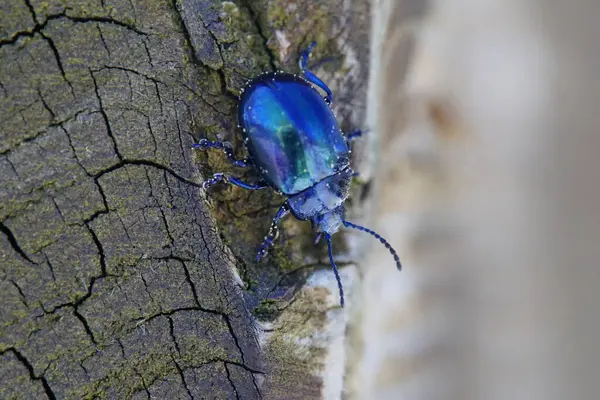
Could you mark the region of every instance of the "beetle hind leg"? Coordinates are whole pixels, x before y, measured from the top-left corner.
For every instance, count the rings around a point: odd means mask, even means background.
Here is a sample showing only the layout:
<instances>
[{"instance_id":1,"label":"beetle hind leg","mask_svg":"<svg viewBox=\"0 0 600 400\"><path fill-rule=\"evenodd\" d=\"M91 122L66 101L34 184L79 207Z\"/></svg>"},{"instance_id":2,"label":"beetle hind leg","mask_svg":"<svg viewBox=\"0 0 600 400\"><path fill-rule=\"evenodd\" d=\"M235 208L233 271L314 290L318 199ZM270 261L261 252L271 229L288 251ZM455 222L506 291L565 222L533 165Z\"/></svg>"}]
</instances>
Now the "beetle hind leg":
<instances>
[{"instance_id":1,"label":"beetle hind leg","mask_svg":"<svg viewBox=\"0 0 600 400\"><path fill-rule=\"evenodd\" d=\"M222 150L227 156L234 166L241 167L249 167L248 161L244 159L245 160L240 160L235 158L233 154L233 147L230 142L225 142L211 141L207 139L203 138L197 143L192 145L192 148L204 150L211 148Z\"/></svg>"},{"instance_id":2,"label":"beetle hind leg","mask_svg":"<svg viewBox=\"0 0 600 400\"><path fill-rule=\"evenodd\" d=\"M326 95L324 99L328 104L331 104L333 96L332 92L325 83L312 72L307 68L308 60L313 49L316 45L316 42L312 42L307 49L301 52L299 62L299 66L303 75L307 80L316 85L326 92Z\"/></svg>"},{"instance_id":3,"label":"beetle hind leg","mask_svg":"<svg viewBox=\"0 0 600 400\"><path fill-rule=\"evenodd\" d=\"M270 226L268 234L265 239L260 246L256 258L257 262L266 255L269 248L278 237L279 231L278 225L280 220L289 214L289 208L285 202L280 208L277 213Z\"/></svg>"}]
</instances>

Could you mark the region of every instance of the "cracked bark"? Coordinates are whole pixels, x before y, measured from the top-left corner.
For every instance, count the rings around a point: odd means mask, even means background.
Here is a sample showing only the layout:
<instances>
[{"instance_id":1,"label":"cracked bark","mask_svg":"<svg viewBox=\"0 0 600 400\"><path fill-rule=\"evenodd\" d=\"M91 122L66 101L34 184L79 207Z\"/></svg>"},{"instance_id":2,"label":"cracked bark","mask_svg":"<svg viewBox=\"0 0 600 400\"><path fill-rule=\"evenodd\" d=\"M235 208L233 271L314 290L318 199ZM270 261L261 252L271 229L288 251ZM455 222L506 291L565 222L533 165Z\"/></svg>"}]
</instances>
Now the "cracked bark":
<instances>
[{"instance_id":1,"label":"cracked bark","mask_svg":"<svg viewBox=\"0 0 600 400\"><path fill-rule=\"evenodd\" d=\"M282 398L278 393L300 392L310 382L321 385L309 372L302 383L260 350L256 322L250 311L286 276L275 259L258 266L252 262L253 252L263 235L255 226L267 227L277 202L272 193L244 193L236 189L217 189L209 201L200 189L201 174L226 168L222 155L194 155L190 145L201 136L240 143L236 135L236 96L248 78L275 67L295 71L297 51L313 39L321 40L317 53L345 55L342 44L334 41L345 31L347 44L356 44L353 62L361 67L348 74L337 61L318 71L336 92L340 115L353 103L353 114L342 119L343 128L360 126L365 109L355 106L363 100L368 54L365 50L368 14L364 1L332 1L331 5L315 7L310 1L298 2L297 14L307 25L282 20L285 1L251 1L221 2L208 0L73 2L67 8L63 1L9 0L0 12L0 246L0 398L242 398ZM276 38L275 29L288 36L288 42ZM245 284L236 279L236 267ZM251 281L260 282L249 292ZM299 260L301 248L293 249ZM297 287L294 281L283 288Z\"/></svg>"}]
</instances>

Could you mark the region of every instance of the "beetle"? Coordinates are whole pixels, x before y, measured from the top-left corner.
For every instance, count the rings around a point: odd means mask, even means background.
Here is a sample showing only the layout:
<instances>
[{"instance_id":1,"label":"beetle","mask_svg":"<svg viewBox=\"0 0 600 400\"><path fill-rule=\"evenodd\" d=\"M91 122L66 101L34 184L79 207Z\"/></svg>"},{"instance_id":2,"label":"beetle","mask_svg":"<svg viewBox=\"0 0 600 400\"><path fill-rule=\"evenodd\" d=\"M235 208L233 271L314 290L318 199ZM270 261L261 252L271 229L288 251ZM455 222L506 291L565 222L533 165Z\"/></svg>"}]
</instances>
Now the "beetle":
<instances>
[{"instance_id":1,"label":"beetle","mask_svg":"<svg viewBox=\"0 0 600 400\"><path fill-rule=\"evenodd\" d=\"M244 182L237 178L218 172L203 183L204 190L219 182L229 183L249 190L259 190L271 187L288 198L275 216L256 256L257 261L264 257L278 236L278 223L290 213L300 220L310 220L316 235L315 245L324 236L327 242L329 259L338 284L341 308L344 306L343 286L333 257L331 236L343 226L369 233L377 239L389 250L399 271L402 267L397 253L386 240L374 231L346 220L344 203L348 196L351 179L355 174L350 165L349 143L361 134L360 130L348 135L343 134L331 108L332 93L325 83L307 68L308 59L316 41L301 53L299 62L301 76L278 71L265 73L249 81L239 97L238 126L242 130L244 142L250 157L242 160L234 158L232 144L202 139L192 147L199 149L222 149L234 166L256 168L261 178L260 182L255 184ZM319 93L318 87L326 93L324 97Z\"/></svg>"}]
</instances>

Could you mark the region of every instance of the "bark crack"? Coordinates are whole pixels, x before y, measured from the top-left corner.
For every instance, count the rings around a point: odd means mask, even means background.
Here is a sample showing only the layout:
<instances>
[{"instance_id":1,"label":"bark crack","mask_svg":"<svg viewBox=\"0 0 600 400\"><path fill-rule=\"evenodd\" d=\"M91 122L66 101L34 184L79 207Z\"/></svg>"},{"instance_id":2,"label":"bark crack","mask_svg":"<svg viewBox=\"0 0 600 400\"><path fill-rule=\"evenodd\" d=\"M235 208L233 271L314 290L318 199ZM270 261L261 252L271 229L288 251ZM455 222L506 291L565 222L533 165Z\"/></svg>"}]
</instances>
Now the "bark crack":
<instances>
[{"instance_id":1,"label":"bark crack","mask_svg":"<svg viewBox=\"0 0 600 400\"><path fill-rule=\"evenodd\" d=\"M37 33L41 33L51 21L65 19L75 23L88 23L92 22L110 24L124 28L143 36L150 36L150 34L140 30L133 25L122 21L116 20L110 17L102 16L96 16L80 17L67 15L64 11L61 13L55 14L48 16L42 23L38 23L36 15L35 25L33 29L29 30L15 32L9 39L0 39L0 47L7 45L13 45L22 38L27 37L32 37ZM30 7L30 11L35 15L34 11Z\"/></svg>"},{"instance_id":2,"label":"bark crack","mask_svg":"<svg viewBox=\"0 0 600 400\"><path fill-rule=\"evenodd\" d=\"M236 399L240 400L240 397L236 387L231 378L231 377L227 362L225 362L223 363L226 371L226 375L229 382L232 387L236 397Z\"/></svg>"},{"instance_id":3,"label":"bark crack","mask_svg":"<svg viewBox=\"0 0 600 400\"><path fill-rule=\"evenodd\" d=\"M0 353L3 354L7 352L11 352L25 367L28 371L31 380L36 381L40 381L44 389L46 396L51 400L56 400L56 397L51 388L48 382L44 376L36 376L32 365L23 354L13 347L11 347Z\"/></svg>"},{"instance_id":4,"label":"bark crack","mask_svg":"<svg viewBox=\"0 0 600 400\"><path fill-rule=\"evenodd\" d=\"M36 24L38 23L37 16L35 10L30 1L31 0L25 0L25 3L29 10L33 19L34 23Z\"/></svg>"},{"instance_id":5,"label":"bark crack","mask_svg":"<svg viewBox=\"0 0 600 400\"><path fill-rule=\"evenodd\" d=\"M50 48L53 53L58 67L64 80L67 83L74 98L76 97L75 94L74 89L70 81L67 77L65 72L61 58L57 48L52 38L46 35L41 31L39 33L42 38L47 42Z\"/></svg>"},{"instance_id":6,"label":"bark crack","mask_svg":"<svg viewBox=\"0 0 600 400\"><path fill-rule=\"evenodd\" d=\"M2 222L0 222L0 230L7 238L11 246L21 257L27 261L32 264L38 265L38 263L35 263L23 250L19 245L14 235L10 229Z\"/></svg>"},{"instance_id":7,"label":"bark crack","mask_svg":"<svg viewBox=\"0 0 600 400\"><path fill-rule=\"evenodd\" d=\"M103 45L108 54L109 58L111 58L111 53L109 48L108 47L104 37L99 23L97 23L96 26L99 33L100 38Z\"/></svg>"},{"instance_id":8,"label":"bark crack","mask_svg":"<svg viewBox=\"0 0 600 400\"><path fill-rule=\"evenodd\" d=\"M80 320L80 321L83 325L86 332L90 338L93 344L97 347L97 343L93 333L89 325L83 315L79 313L78 309L78 305L76 305L75 304L73 313L76 318Z\"/></svg>"},{"instance_id":9,"label":"bark crack","mask_svg":"<svg viewBox=\"0 0 600 400\"><path fill-rule=\"evenodd\" d=\"M99 92L99 88L96 79L94 75L94 71L90 69L90 73L94 86L94 91L99 103L99 110L105 123L107 130L107 132L112 141L115 153L119 160L124 160L120 153L118 149L116 140L111 128L107 113L106 112Z\"/></svg>"},{"instance_id":10,"label":"bark crack","mask_svg":"<svg viewBox=\"0 0 600 400\"><path fill-rule=\"evenodd\" d=\"M95 176L97 179L104 175L114 171L127 165L140 165L153 167L167 172L175 178L180 181L187 184L198 188L202 188L202 185L183 177L169 167L163 165L153 161L140 159L123 159L118 163L113 165L99 172Z\"/></svg>"},{"instance_id":11,"label":"bark crack","mask_svg":"<svg viewBox=\"0 0 600 400\"><path fill-rule=\"evenodd\" d=\"M243 0L242 4L243 3L247 9L260 37L263 39L263 46L266 52L269 59L269 63L273 71L277 70L276 62L277 64L277 58L272 50L269 48L268 43L269 39L263 29L259 21L259 17L258 13L254 10L252 6L252 2L248 0Z\"/></svg>"},{"instance_id":12,"label":"bark crack","mask_svg":"<svg viewBox=\"0 0 600 400\"><path fill-rule=\"evenodd\" d=\"M22 290L18 284L12 279L7 280L16 288L19 293L21 302L25 305L26 308L30 308L29 307L27 303L26 298Z\"/></svg>"},{"instance_id":13,"label":"bark crack","mask_svg":"<svg viewBox=\"0 0 600 400\"><path fill-rule=\"evenodd\" d=\"M49 106L45 100L43 96L39 87L38 86L37 91L41 101L44 108L48 111L52 118L52 121L54 121L56 117L56 115L52 109Z\"/></svg>"},{"instance_id":14,"label":"bark crack","mask_svg":"<svg viewBox=\"0 0 600 400\"><path fill-rule=\"evenodd\" d=\"M185 388L187 393L189 397L193 400L194 398L189 388L185 378L184 372L180 365L172 354L171 357L180 377L182 383ZM170 334L175 346L175 348L180 358L181 354L180 348L174 333L174 324L172 318L169 316L167 316L169 323Z\"/></svg>"}]
</instances>

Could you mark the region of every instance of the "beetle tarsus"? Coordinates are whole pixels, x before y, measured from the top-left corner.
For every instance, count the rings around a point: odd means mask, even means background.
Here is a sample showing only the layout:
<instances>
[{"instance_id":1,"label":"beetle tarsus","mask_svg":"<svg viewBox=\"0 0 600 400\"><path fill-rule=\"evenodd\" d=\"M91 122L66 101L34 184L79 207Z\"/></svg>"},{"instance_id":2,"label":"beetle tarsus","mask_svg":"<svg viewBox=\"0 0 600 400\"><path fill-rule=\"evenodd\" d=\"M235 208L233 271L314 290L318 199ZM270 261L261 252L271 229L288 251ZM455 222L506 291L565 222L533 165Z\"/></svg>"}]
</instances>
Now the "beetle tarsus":
<instances>
[{"instance_id":1,"label":"beetle tarsus","mask_svg":"<svg viewBox=\"0 0 600 400\"><path fill-rule=\"evenodd\" d=\"M358 138L362 137L363 134L366 133L365 131L361 130L357 130L355 131L350 133L345 135L345 137L348 144Z\"/></svg>"}]
</instances>

